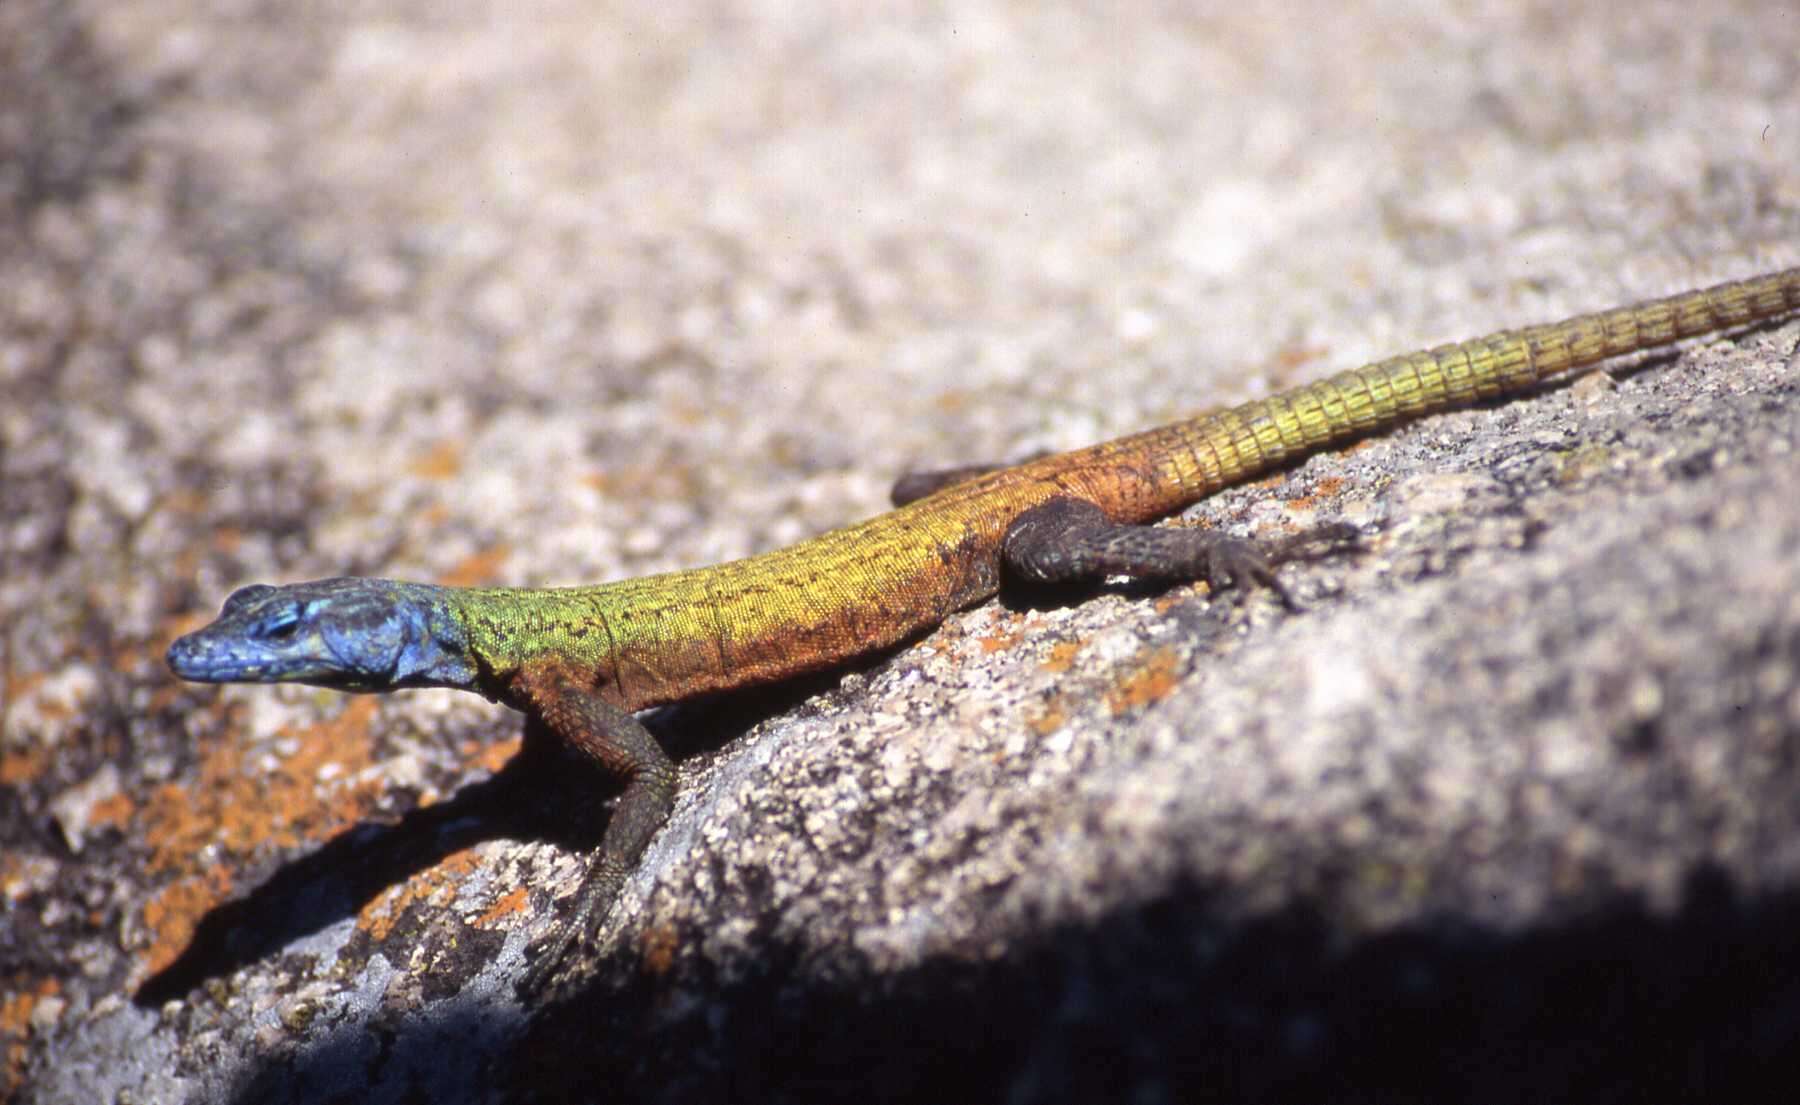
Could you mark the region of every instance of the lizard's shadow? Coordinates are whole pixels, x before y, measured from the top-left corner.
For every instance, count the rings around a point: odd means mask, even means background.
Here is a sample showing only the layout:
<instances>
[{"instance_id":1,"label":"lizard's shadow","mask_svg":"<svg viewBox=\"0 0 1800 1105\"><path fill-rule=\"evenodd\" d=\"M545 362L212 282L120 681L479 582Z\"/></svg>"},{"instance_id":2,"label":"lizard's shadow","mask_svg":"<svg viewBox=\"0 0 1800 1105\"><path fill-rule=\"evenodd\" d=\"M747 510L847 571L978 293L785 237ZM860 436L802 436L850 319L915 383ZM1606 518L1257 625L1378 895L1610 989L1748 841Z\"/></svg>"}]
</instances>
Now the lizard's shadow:
<instances>
[{"instance_id":1,"label":"lizard's shadow","mask_svg":"<svg viewBox=\"0 0 1800 1105\"><path fill-rule=\"evenodd\" d=\"M203 915L185 949L174 961L147 979L132 997L140 1007L154 1007L183 996L212 978L221 978L358 913L377 896L461 850L494 839L548 842L568 851L586 853L600 841L617 786L565 748L539 722L527 720L521 750L489 778L462 786L444 801L410 810L394 821L366 821L353 825L312 851L283 864L276 873L248 893L216 905ZM768 716L796 707L801 700L833 684L838 676L829 675L722 695L653 712L642 720L677 760L704 755L723 747Z\"/></svg>"},{"instance_id":2,"label":"lizard's shadow","mask_svg":"<svg viewBox=\"0 0 1800 1105\"><path fill-rule=\"evenodd\" d=\"M379 894L460 850L497 837L565 841L577 828L568 812L577 805L558 793L569 788L559 755L528 726L521 750L491 777L462 787L445 801L410 810L392 822L364 821L349 827L311 852L289 861L249 893L215 905L202 917L185 949L173 962L146 980L133 997L137 1005L153 1006L182 996L209 979L222 977L355 914Z\"/></svg>"}]
</instances>

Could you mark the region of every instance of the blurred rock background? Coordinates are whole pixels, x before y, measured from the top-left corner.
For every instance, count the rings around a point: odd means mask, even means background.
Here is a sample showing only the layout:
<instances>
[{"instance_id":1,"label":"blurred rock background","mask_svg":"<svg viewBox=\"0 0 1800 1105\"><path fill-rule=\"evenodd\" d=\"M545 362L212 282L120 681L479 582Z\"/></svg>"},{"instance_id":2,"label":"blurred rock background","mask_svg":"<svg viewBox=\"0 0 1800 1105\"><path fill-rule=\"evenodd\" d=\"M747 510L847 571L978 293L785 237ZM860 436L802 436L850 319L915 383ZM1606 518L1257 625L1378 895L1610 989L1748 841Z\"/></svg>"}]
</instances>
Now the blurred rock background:
<instances>
[{"instance_id":1,"label":"blurred rock background","mask_svg":"<svg viewBox=\"0 0 1800 1105\"><path fill-rule=\"evenodd\" d=\"M1397 4L1355 13L1310 4L837 6L5 0L0 29L0 1095L32 1102L663 1099L1455 1099L1713 1097L1790 1069L1800 1033L1795 780L1800 753L1800 483L1792 322L1528 401L1445 418L1216 500L1195 517L1259 534L1340 516L1370 528L1365 556L1293 571L1300 616L1260 598L1124 591L1048 611L991 604L850 677L659 719L683 761L687 797L629 888L591 988L567 1008L520 1010L507 988L594 824L590 795L508 767L519 719L447 691L357 701L310 690L176 686L160 652L240 584L364 572L461 583L572 584L742 556L878 511L898 471L1072 447L1412 348L1800 262L1800 16L1785 3Z\"/></svg>"}]
</instances>

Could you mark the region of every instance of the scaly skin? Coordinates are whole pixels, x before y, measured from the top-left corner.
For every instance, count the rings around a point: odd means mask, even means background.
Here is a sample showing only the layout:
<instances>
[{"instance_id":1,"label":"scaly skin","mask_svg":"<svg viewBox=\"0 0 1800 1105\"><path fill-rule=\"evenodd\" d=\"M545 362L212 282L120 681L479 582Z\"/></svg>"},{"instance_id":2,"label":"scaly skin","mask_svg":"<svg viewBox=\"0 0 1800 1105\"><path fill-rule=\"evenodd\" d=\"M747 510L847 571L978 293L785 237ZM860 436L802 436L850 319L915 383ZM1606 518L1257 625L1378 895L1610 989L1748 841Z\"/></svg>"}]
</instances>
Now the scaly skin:
<instances>
[{"instance_id":1,"label":"scaly skin","mask_svg":"<svg viewBox=\"0 0 1800 1105\"><path fill-rule=\"evenodd\" d=\"M1150 528L1141 524L1314 451L1389 429L1420 416L1522 392L1607 359L1800 311L1800 268L1380 361L1279 395L1095 446L971 476L888 513L781 550L720 565L586 587L554 589L460 589L356 578L241 590L230 596L217 622L172 644L167 662L184 679L213 682L303 682L357 692L440 685L472 690L532 715L627 784L570 919L535 964L526 985L541 988L574 940L591 932L673 802L674 769L631 712L701 694L820 670L896 643L997 592L1005 570L1032 579L1056 581L1117 573L1274 584L1270 566L1305 540L1262 551L1203 531Z\"/></svg>"}]
</instances>

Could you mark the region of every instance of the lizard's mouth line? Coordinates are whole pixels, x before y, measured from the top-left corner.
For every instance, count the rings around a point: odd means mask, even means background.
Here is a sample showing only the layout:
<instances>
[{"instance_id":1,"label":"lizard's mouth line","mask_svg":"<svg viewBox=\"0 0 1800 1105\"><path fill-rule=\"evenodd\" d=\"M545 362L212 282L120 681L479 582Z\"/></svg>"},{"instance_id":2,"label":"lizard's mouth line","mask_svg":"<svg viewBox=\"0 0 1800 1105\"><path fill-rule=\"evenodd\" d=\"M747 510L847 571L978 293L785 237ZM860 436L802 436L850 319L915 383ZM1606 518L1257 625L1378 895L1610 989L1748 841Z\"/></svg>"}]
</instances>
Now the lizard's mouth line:
<instances>
[{"instance_id":1,"label":"lizard's mouth line","mask_svg":"<svg viewBox=\"0 0 1800 1105\"><path fill-rule=\"evenodd\" d=\"M182 679L194 682L209 683L293 681L328 678L337 673L317 670L314 666L295 661L267 660L252 660L221 654L206 647L206 642L183 637L173 643L165 655L165 661L171 670Z\"/></svg>"}]
</instances>

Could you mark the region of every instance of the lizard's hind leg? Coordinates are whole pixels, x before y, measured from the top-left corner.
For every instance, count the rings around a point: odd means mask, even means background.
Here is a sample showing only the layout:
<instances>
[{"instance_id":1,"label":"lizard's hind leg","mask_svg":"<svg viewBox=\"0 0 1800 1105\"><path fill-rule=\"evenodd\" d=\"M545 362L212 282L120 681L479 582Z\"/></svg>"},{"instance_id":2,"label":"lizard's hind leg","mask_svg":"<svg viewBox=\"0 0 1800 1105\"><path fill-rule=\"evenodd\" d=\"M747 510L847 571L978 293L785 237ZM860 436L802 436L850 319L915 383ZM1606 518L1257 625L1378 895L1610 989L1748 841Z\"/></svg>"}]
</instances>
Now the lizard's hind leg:
<instances>
[{"instance_id":1,"label":"lizard's hind leg","mask_svg":"<svg viewBox=\"0 0 1800 1105\"><path fill-rule=\"evenodd\" d=\"M1205 581L1215 593L1224 586L1266 586L1290 609L1295 605L1273 571L1277 564L1354 546L1359 532L1348 523L1331 523L1270 542L1249 540L1199 528L1122 524L1112 521L1099 506L1073 497L1059 496L1023 512L1007 529L1001 552L1008 572L1033 583L1062 583L1097 580L1114 575L1175 581Z\"/></svg>"}]
</instances>

